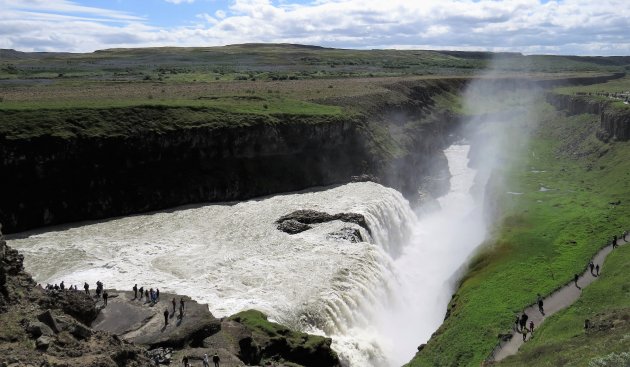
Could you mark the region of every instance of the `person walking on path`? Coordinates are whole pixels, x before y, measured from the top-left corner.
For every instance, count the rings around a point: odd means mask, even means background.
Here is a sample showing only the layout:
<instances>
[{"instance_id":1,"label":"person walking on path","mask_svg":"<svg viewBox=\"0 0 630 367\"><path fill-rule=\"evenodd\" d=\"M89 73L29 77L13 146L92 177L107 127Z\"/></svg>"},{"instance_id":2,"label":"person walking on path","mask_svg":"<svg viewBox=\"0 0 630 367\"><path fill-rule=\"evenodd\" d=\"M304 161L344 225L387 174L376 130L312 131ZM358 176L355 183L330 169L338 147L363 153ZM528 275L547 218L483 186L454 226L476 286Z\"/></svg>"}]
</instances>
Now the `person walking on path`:
<instances>
[{"instance_id":1,"label":"person walking on path","mask_svg":"<svg viewBox=\"0 0 630 367\"><path fill-rule=\"evenodd\" d=\"M86 281L84 284L84 289L86 294L89 295L90 295L89 289L89 285Z\"/></svg>"},{"instance_id":2,"label":"person walking on path","mask_svg":"<svg viewBox=\"0 0 630 367\"><path fill-rule=\"evenodd\" d=\"M521 333L522 331L523 342L527 341L526 340L527 335L528 331L529 330L525 327L523 327Z\"/></svg>"},{"instance_id":3,"label":"person walking on path","mask_svg":"<svg viewBox=\"0 0 630 367\"><path fill-rule=\"evenodd\" d=\"M529 331L532 335L533 337L534 327L534 322L532 321L530 321L529 327ZM531 337L530 338L531 340Z\"/></svg>"},{"instance_id":4,"label":"person walking on path","mask_svg":"<svg viewBox=\"0 0 630 367\"><path fill-rule=\"evenodd\" d=\"M134 295L134 300L137 299L138 288L136 283L133 287Z\"/></svg>"},{"instance_id":5,"label":"person walking on path","mask_svg":"<svg viewBox=\"0 0 630 367\"><path fill-rule=\"evenodd\" d=\"M520 316L518 315L516 316L515 325L515 331L519 332L520 330L519 326L520 324Z\"/></svg>"},{"instance_id":6,"label":"person walking on path","mask_svg":"<svg viewBox=\"0 0 630 367\"><path fill-rule=\"evenodd\" d=\"M183 367L190 367L189 360L187 356L184 356L182 360Z\"/></svg>"},{"instance_id":7,"label":"person walking on path","mask_svg":"<svg viewBox=\"0 0 630 367\"><path fill-rule=\"evenodd\" d=\"M203 361L202 359L203 365L205 367L209 367L209 359L207 354L208 353L204 354Z\"/></svg>"},{"instance_id":8,"label":"person walking on path","mask_svg":"<svg viewBox=\"0 0 630 367\"><path fill-rule=\"evenodd\" d=\"M578 284L578 280L579 278L578 274L574 274L574 280L575 286L579 289L581 289Z\"/></svg>"},{"instance_id":9,"label":"person walking on path","mask_svg":"<svg viewBox=\"0 0 630 367\"><path fill-rule=\"evenodd\" d=\"M596 272L596 276L599 276L599 273L600 267L598 263L595 268Z\"/></svg>"},{"instance_id":10,"label":"person walking on path","mask_svg":"<svg viewBox=\"0 0 630 367\"><path fill-rule=\"evenodd\" d=\"M592 260L589 262L589 266L591 275L595 276L593 275L595 275L594 272L594 264Z\"/></svg>"},{"instance_id":11,"label":"person walking on path","mask_svg":"<svg viewBox=\"0 0 630 367\"><path fill-rule=\"evenodd\" d=\"M626 229L623 233L623 240L626 241L626 238L628 234L628 232Z\"/></svg>"},{"instance_id":12,"label":"person walking on path","mask_svg":"<svg viewBox=\"0 0 630 367\"><path fill-rule=\"evenodd\" d=\"M538 303L538 308L540 312L544 317L545 314L544 309L543 307L544 303L542 298L539 298Z\"/></svg>"},{"instance_id":13,"label":"person walking on path","mask_svg":"<svg viewBox=\"0 0 630 367\"><path fill-rule=\"evenodd\" d=\"M172 310L173 315L175 314L176 310L176 301L175 297L173 297L172 302L173 308L173 312Z\"/></svg>"},{"instance_id":14,"label":"person walking on path","mask_svg":"<svg viewBox=\"0 0 630 367\"><path fill-rule=\"evenodd\" d=\"M528 316L527 314L523 312L523 313L520 320L520 326L521 330L526 329L527 325Z\"/></svg>"},{"instance_id":15,"label":"person walking on path","mask_svg":"<svg viewBox=\"0 0 630 367\"><path fill-rule=\"evenodd\" d=\"M107 291L104 291L103 294L104 305L106 306L107 305L108 295Z\"/></svg>"},{"instance_id":16,"label":"person walking on path","mask_svg":"<svg viewBox=\"0 0 630 367\"><path fill-rule=\"evenodd\" d=\"M615 234L613 237L612 243L612 247L613 249L617 247L617 237Z\"/></svg>"},{"instance_id":17,"label":"person walking on path","mask_svg":"<svg viewBox=\"0 0 630 367\"><path fill-rule=\"evenodd\" d=\"M219 365L220 359L216 352L213 356L212 361L213 359L214 367L220 367Z\"/></svg>"},{"instance_id":18,"label":"person walking on path","mask_svg":"<svg viewBox=\"0 0 630 367\"><path fill-rule=\"evenodd\" d=\"M165 323L164 326L165 328L168 324L168 319L169 313L168 309L165 309L163 315L164 315L164 319Z\"/></svg>"}]
</instances>

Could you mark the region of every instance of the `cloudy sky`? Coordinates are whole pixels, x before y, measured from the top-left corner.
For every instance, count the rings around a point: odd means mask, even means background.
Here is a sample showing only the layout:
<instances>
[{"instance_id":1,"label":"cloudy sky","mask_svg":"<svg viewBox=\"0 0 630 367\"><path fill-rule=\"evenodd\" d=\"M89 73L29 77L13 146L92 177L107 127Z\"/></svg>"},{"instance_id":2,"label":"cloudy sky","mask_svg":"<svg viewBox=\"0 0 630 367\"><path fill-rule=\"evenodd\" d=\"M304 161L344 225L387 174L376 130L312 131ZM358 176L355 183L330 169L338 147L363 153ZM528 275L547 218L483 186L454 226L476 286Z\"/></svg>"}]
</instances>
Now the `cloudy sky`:
<instances>
[{"instance_id":1,"label":"cloudy sky","mask_svg":"<svg viewBox=\"0 0 630 367\"><path fill-rule=\"evenodd\" d=\"M630 55L630 0L511 0L507 1L485 0L92 0L0 0L0 48L11 48L23 51L54 51L87 52L106 48L160 46L208 46L250 42L286 42L344 48L455 49L462 50L515 51L524 53L598 55Z\"/></svg>"}]
</instances>

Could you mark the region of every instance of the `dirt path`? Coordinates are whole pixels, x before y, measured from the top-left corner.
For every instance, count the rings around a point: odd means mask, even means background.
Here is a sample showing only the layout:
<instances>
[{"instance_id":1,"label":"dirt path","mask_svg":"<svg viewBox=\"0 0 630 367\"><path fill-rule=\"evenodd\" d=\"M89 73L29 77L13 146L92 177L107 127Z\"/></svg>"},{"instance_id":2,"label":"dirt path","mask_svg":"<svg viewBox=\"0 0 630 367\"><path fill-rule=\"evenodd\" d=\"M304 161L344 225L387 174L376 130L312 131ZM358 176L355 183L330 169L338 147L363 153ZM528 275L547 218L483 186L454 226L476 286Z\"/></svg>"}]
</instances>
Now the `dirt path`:
<instances>
[{"instance_id":1,"label":"dirt path","mask_svg":"<svg viewBox=\"0 0 630 367\"><path fill-rule=\"evenodd\" d=\"M590 284L598 278L591 274L587 266L586 271L580 275L577 283L580 288L576 287L574 282L572 281L545 298L543 299L544 305L544 316L538 309L538 305L533 305L525 309L525 313L529 316L527 323L529 328L529 320L534 322L534 329L538 328L546 318L571 305L579 298L582 289ZM522 334L512 330L512 338L505 342L501 342L493 351L488 361L500 361L508 356L516 354L523 343ZM612 246L610 245L600 250L592 260L595 265L599 264L600 268L600 274L603 270L603 263L609 253L613 251ZM629 243L621 238L617 244L622 245ZM529 340L530 334L527 337Z\"/></svg>"}]
</instances>

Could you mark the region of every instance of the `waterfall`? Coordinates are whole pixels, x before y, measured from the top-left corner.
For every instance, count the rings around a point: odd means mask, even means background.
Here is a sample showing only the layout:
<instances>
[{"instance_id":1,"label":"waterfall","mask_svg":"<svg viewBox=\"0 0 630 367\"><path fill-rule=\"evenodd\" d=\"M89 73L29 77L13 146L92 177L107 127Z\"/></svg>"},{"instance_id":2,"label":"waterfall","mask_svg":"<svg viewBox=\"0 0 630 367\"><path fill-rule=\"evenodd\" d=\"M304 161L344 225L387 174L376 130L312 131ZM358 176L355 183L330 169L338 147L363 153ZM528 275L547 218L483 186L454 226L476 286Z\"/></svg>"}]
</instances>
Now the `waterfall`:
<instances>
[{"instance_id":1,"label":"waterfall","mask_svg":"<svg viewBox=\"0 0 630 367\"><path fill-rule=\"evenodd\" d=\"M468 192L475 172L467 167L467 146L453 146L446 151L452 176L450 193L439 200L442 209L417 216L399 192L372 182L355 183L240 202L182 207L175 210L118 218L106 221L48 228L15 236L8 242L25 254L25 266L39 283L57 283L64 280L67 285L101 281L110 288L129 289L135 284L188 295L198 301L207 303L215 316L226 316L245 309L258 309L268 314L270 319L306 331L327 335L333 337L333 347L347 366L393 366L402 364L412 357L417 345L427 340L441 322L451 291L453 274L464 262L483 236L471 225L480 216L474 213L474 204ZM281 216L300 209L309 209L331 213L350 212L363 214L371 232L355 224L336 221L314 225L310 230L292 235L277 230L274 222ZM329 235L348 226L359 230L365 242L353 243Z\"/></svg>"}]
</instances>

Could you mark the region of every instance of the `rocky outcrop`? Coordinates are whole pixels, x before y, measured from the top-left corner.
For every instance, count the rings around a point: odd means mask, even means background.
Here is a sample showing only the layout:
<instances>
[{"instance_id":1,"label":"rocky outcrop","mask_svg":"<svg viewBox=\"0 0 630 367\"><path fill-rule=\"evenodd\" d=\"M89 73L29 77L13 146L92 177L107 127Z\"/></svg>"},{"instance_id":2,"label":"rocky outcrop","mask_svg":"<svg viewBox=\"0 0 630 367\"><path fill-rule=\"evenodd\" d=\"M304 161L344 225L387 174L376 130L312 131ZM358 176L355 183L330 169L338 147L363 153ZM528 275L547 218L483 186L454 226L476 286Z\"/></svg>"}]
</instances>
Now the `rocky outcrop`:
<instances>
[{"instance_id":1,"label":"rocky outcrop","mask_svg":"<svg viewBox=\"0 0 630 367\"><path fill-rule=\"evenodd\" d=\"M71 291L45 291L36 285L28 274L24 272L22 263L23 257L16 251L7 246L0 231L0 270L2 277L2 291L0 295L0 363L4 366L67 366L71 367L124 366L147 366L151 363L144 355L144 350L110 334L94 331L65 311L69 309L84 310L77 315L86 321L94 308L94 301L83 293Z\"/></svg>"},{"instance_id":2,"label":"rocky outcrop","mask_svg":"<svg viewBox=\"0 0 630 367\"><path fill-rule=\"evenodd\" d=\"M570 115L587 114L593 114L599 116L600 130L597 135L601 140L607 141L611 139L622 141L630 140L630 107L622 108L614 105L615 100L603 100L594 96L586 95L568 95L553 93L547 93L546 98L547 102L551 104L558 109L565 111Z\"/></svg>"},{"instance_id":3,"label":"rocky outcrop","mask_svg":"<svg viewBox=\"0 0 630 367\"><path fill-rule=\"evenodd\" d=\"M364 228L369 233L371 233L364 216L362 214L352 213L340 213L332 215L327 213L313 210L298 210L281 217L275 222L278 224L277 228L288 233L294 228L298 228L294 223L299 223L300 225L307 226L310 224L314 224L328 222L336 220L356 224ZM289 225L285 225L286 222L289 222ZM300 229L306 227L299 227Z\"/></svg>"},{"instance_id":4,"label":"rocky outcrop","mask_svg":"<svg viewBox=\"0 0 630 367\"><path fill-rule=\"evenodd\" d=\"M263 364L267 361L285 361L307 367L336 367L341 365L337 355L330 347L332 340L329 338L292 331L286 327L268 321L266 315L258 311L250 310L241 312L230 317L225 323L231 323L231 327L227 328L232 338L238 341L239 348L238 352L242 361L249 365L258 365Z\"/></svg>"}]
</instances>

